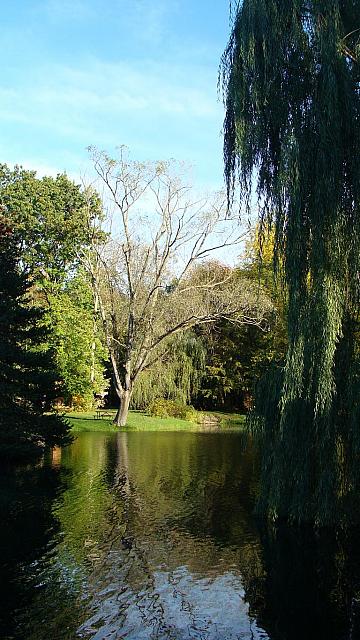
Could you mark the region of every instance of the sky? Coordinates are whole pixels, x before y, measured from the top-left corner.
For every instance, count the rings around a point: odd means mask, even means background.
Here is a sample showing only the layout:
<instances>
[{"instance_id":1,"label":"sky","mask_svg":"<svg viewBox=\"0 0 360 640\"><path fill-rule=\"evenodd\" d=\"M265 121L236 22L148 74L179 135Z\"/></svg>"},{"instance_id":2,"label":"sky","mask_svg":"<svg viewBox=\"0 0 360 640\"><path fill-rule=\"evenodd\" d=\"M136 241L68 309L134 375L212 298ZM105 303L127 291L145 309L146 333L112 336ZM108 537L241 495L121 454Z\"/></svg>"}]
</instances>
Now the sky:
<instances>
[{"instance_id":1,"label":"sky","mask_svg":"<svg viewBox=\"0 0 360 640\"><path fill-rule=\"evenodd\" d=\"M224 111L217 87L219 62L229 36L229 0L50 0L13 0L3 2L0 27L2 47L2 79L0 85L0 161L35 169L42 175L65 171L75 179L91 171L91 163L86 149L91 144L112 154L117 146L124 144L130 148L132 158L139 160L156 160L174 158L191 164L196 185L214 189L223 186L222 143L221 133Z\"/></svg>"}]
</instances>

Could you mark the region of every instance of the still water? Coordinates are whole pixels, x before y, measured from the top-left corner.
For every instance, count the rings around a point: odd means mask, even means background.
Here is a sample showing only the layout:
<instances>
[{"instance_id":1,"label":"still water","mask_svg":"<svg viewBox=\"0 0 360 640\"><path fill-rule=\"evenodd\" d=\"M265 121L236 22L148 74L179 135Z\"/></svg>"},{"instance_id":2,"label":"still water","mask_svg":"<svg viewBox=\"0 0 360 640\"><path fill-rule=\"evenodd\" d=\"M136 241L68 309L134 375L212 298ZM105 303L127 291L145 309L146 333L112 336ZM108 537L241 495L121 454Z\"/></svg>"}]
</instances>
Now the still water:
<instances>
[{"instance_id":1,"label":"still water","mask_svg":"<svg viewBox=\"0 0 360 640\"><path fill-rule=\"evenodd\" d=\"M1 536L1 595L0 638L30 640L86 639L255 640L354 640L360 637L359 617L360 601L360 566L359 541L354 533L314 535L289 529L274 531L263 527L252 516L253 503L258 488L255 457L240 433L122 433L117 434L82 433L69 448L55 451L38 465L0 471Z\"/></svg>"}]
</instances>

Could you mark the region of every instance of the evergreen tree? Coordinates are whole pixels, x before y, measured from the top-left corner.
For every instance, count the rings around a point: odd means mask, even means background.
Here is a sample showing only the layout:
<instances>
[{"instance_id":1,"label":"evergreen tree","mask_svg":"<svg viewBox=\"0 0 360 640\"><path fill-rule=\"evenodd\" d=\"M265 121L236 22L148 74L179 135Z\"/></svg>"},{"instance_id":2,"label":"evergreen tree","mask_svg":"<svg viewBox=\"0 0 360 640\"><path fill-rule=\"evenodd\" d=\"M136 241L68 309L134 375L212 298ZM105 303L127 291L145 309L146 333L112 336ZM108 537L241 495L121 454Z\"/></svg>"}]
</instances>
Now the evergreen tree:
<instances>
[{"instance_id":1,"label":"evergreen tree","mask_svg":"<svg viewBox=\"0 0 360 640\"><path fill-rule=\"evenodd\" d=\"M276 370L260 391L256 407L257 417L255 421L263 436L263 477L260 510L275 518L281 516L296 521L305 519L318 523L333 522L346 507L358 499L360 486L359 371L358 335L359 329L360 214L360 3L356 0L292 0L245 0L238 4L230 40L222 61L226 109L224 154L229 200L233 198L236 176L249 207L255 179L261 212L261 229L270 226L275 229L275 260L280 269L280 256L284 256L283 271L289 294L288 325L289 346L284 369Z\"/></svg>"},{"instance_id":2,"label":"evergreen tree","mask_svg":"<svg viewBox=\"0 0 360 640\"><path fill-rule=\"evenodd\" d=\"M67 423L60 416L43 414L49 409L51 399L55 394L55 375L51 356L44 346L46 332L42 323L43 312L34 306L29 306L26 299L29 288L28 277L19 270L19 250L13 234L4 223L0 223L0 456L5 458L27 456L41 452L45 445L65 444L70 440Z\"/></svg>"}]
</instances>

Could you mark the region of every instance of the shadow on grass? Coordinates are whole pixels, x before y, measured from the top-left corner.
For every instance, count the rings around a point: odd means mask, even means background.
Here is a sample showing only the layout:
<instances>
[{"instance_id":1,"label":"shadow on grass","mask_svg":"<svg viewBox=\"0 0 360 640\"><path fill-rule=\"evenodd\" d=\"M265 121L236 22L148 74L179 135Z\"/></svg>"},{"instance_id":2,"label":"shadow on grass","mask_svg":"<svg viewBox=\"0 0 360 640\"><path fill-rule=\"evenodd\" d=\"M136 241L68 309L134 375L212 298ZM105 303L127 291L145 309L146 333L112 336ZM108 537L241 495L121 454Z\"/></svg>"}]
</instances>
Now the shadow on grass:
<instances>
[{"instance_id":1,"label":"shadow on grass","mask_svg":"<svg viewBox=\"0 0 360 640\"><path fill-rule=\"evenodd\" d=\"M115 417L116 411L114 411L113 415L109 415L105 417L97 418L98 417L85 416L82 414L76 415L69 413L65 413L64 416L69 419L74 420L76 420L98 422L110 420L112 421Z\"/></svg>"}]
</instances>

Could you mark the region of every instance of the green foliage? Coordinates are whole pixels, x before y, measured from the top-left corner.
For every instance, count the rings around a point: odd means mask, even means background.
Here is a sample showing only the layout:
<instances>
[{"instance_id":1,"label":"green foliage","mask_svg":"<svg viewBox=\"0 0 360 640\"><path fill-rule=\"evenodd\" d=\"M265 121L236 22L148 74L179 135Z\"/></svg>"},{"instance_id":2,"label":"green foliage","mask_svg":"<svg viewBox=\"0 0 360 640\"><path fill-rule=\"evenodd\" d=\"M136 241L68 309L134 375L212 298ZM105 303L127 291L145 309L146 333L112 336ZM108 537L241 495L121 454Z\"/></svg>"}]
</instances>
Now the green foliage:
<instances>
[{"instance_id":1,"label":"green foliage","mask_svg":"<svg viewBox=\"0 0 360 640\"><path fill-rule=\"evenodd\" d=\"M239 274L247 277L260 284L271 300L273 305L273 310L269 320L267 331L258 331L253 327L244 327L242 334L242 347L244 376L249 389L253 390L255 384L269 369L274 363L283 364L288 344L287 331L287 312L288 300L286 284L278 271L274 272L273 265L274 233L265 228L260 236L258 227L247 243L245 249L245 259L239 270Z\"/></svg>"},{"instance_id":2,"label":"green foliage","mask_svg":"<svg viewBox=\"0 0 360 640\"><path fill-rule=\"evenodd\" d=\"M80 266L79 255L90 247L95 234L99 235L96 220L101 217L100 201L96 193L90 190L84 191L64 174L53 177L36 178L36 172L17 167L12 170L4 164L0 166L0 203L4 218L12 229L19 243L22 268L31 274L31 300L46 311L49 347L53 348L59 377L62 382L62 395L67 403L72 404L74 399L84 408L93 405L94 393L101 393L106 386L104 371L105 352L101 342L101 334L95 325L91 290Z\"/></svg>"},{"instance_id":3,"label":"green foliage","mask_svg":"<svg viewBox=\"0 0 360 640\"><path fill-rule=\"evenodd\" d=\"M11 232L2 224L0 228L0 453L2 457L21 457L39 453L45 445L65 444L68 440L68 424L60 416L44 415L56 393L55 383L56 379L55 367L50 352L45 347L46 335L43 313L39 308L28 305L26 297L29 289L28 279L19 270L19 251Z\"/></svg>"},{"instance_id":4,"label":"green foliage","mask_svg":"<svg viewBox=\"0 0 360 640\"><path fill-rule=\"evenodd\" d=\"M88 246L92 233L92 222L101 215L100 202L96 193L84 191L64 174L60 174L55 177L36 178L36 171L30 171L17 166L12 170L3 163L0 167L0 202L3 213L7 218L11 227L21 241L22 264L30 271L38 286L43 285L53 285L63 282L69 271L78 263L79 247Z\"/></svg>"},{"instance_id":5,"label":"green foliage","mask_svg":"<svg viewBox=\"0 0 360 640\"><path fill-rule=\"evenodd\" d=\"M200 388L194 401L196 405L205 408L248 408L251 403L255 384L269 368L274 360L281 362L284 358L287 344L286 327L286 290L279 278L275 279L272 266L273 239L271 234L261 240L257 229L247 241L244 255L236 272L237 278L253 281L254 291L258 287L267 294L273 305L272 313L268 315L268 323L265 331L256 326L242 325L221 321L209 326L196 330L201 335L207 351L205 372L202 379Z\"/></svg>"},{"instance_id":6,"label":"green foliage","mask_svg":"<svg viewBox=\"0 0 360 640\"><path fill-rule=\"evenodd\" d=\"M249 207L254 176L261 208L260 235L269 227L273 229L275 262L278 270L283 272L288 292L288 350L284 369L274 373L259 393L253 423L257 424L263 439L263 490L261 510L274 518L282 516L295 521L306 519L318 523L332 523L359 495L359 359L356 353L359 302L360 240L360 65L357 56L358 30L360 26L360 5L352 0L310 1L244 0L238 7L228 47L222 60L226 108L224 156L229 198L233 197L236 178Z\"/></svg>"},{"instance_id":7,"label":"green foliage","mask_svg":"<svg viewBox=\"0 0 360 640\"><path fill-rule=\"evenodd\" d=\"M169 399L178 400L184 404L189 403L198 390L205 371L205 358L206 350L203 341L192 331L188 331L182 335L177 335L168 340L164 357L159 359L154 366L144 370L140 375L134 388L132 400L132 407L139 409L145 409L154 400L160 396Z\"/></svg>"},{"instance_id":8,"label":"green foliage","mask_svg":"<svg viewBox=\"0 0 360 640\"><path fill-rule=\"evenodd\" d=\"M49 295L49 308L47 312L48 325L51 330L50 343L54 351L56 364L64 387L64 399L67 406L77 403L78 407L82 409L91 408L94 404L94 394L101 394L108 387L108 382L104 376L104 363L107 357L106 351L103 345L101 333L94 321L93 303L91 288L84 275L80 270L75 277L67 281L63 289L58 291L56 295Z\"/></svg>"},{"instance_id":9,"label":"green foliage","mask_svg":"<svg viewBox=\"0 0 360 640\"><path fill-rule=\"evenodd\" d=\"M178 401L170 400L162 398L157 398L151 402L147 410L150 416L156 416L162 418L166 418L173 417L189 421L195 423L199 422L199 418L198 414L193 407L184 404Z\"/></svg>"},{"instance_id":10,"label":"green foliage","mask_svg":"<svg viewBox=\"0 0 360 640\"><path fill-rule=\"evenodd\" d=\"M194 397L194 403L198 406L205 409L218 408L232 408L241 406L243 393L249 386L244 376L244 360L243 337L247 332L245 327L220 321L213 325L199 328L198 331L203 341L206 345L206 366L199 390Z\"/></svg>"}]
</instances>

